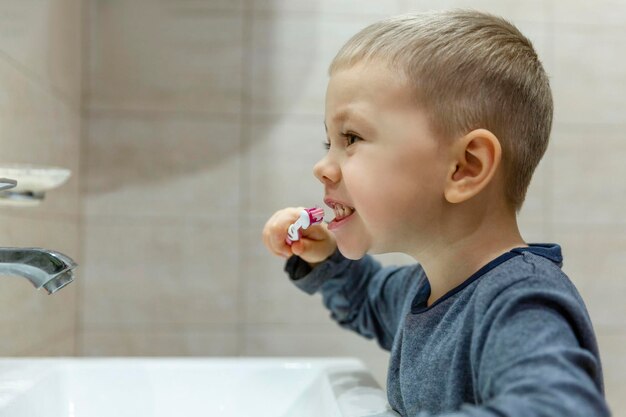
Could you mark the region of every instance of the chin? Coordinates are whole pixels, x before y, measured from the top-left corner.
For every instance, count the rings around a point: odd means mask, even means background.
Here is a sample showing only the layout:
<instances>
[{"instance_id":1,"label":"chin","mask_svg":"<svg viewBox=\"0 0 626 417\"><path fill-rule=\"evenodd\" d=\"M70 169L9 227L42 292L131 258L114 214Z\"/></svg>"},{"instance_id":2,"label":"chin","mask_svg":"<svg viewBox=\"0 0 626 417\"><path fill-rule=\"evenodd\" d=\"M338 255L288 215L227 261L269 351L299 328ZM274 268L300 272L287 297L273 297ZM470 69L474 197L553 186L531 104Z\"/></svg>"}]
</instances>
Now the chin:
<instances>
[{"instance_id":1,"label":"chin","mask_svg":"<svg viewBox=\"0 0 626 417\"><path fill-rule=\"evenodd\" d=\"M338 248L340 253L346 258L352 260L357 260L363 258L367 252L367 250L360 248L350 247L346 245L342 245L342 244L338 242Z\"/></svg>"}]
</instances>

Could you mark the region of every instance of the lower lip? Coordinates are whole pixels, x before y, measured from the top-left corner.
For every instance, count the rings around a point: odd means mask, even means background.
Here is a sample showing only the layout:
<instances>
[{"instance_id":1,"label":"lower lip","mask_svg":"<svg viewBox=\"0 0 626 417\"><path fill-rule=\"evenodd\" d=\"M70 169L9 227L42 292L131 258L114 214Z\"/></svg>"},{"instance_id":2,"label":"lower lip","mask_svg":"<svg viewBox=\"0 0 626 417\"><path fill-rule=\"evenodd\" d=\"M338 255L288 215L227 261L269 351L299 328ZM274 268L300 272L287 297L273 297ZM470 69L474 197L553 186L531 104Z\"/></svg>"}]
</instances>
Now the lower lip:
<instances>
[{"instance_id":1,"label":"lower lip","mask_svg":"<svg viewBox=\"0 0 626 417\"><path fill-rule=\"evenodd\" d=\"M328 225L328 230L334 230L341 227L343 225L347 222L353 217L354 213L353 211L353 213L346 217L340 220L332 220Z\"/></svg>"}]
</instances>

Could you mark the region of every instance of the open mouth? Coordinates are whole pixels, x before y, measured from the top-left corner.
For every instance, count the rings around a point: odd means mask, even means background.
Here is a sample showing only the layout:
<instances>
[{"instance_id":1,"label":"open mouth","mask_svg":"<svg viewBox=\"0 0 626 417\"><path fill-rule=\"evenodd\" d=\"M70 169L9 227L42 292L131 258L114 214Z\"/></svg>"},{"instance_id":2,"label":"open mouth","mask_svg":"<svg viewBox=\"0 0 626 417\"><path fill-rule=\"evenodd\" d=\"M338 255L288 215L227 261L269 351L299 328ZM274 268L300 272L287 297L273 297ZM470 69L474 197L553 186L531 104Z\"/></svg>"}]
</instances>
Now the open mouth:
<instances>
[{"instance_id":1,"label":"open mouth","mask_svg":"<svg viewBox=\"0 0 626 417\"><path fill-rule=\"evenodd\" d=\"M354 213L355 209L351 207L341 205L341 204L336 203L332 207L334 211L335 215L334 221L339 221L343 219L348 217Z\"/></svg>"},{"instance_id":2,"label":"open mouth","mask_svg":"<svg viewBox=\"0 0 626 417\"><path fill-rule=\"evenodd\" d=\"M333 226L337 225L343 221L343 220L348 219L351 215L355 213L355 208L348 206L332 201L326 201L327 205L333 209L335 216L329 226Z\"/></svg>"}]
</instances>

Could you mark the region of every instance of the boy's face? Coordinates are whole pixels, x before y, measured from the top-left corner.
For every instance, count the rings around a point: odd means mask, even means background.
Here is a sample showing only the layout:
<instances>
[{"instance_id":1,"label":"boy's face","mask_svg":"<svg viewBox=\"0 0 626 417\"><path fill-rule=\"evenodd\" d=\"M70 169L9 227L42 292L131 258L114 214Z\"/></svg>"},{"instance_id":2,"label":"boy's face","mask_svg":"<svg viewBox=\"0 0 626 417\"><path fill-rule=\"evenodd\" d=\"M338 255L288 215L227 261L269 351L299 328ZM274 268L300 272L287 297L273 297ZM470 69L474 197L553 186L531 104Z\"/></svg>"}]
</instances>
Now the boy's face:
<instances>
[{"instance_id":1,"label":"boy's face","mask_svg":"<svg viewBox=\"0 0 626 417\"><path fill-rule=\"evenodd\" d=\"M325 185L325 203L335 208L336 220L329 224L329 228L335 235L340 250L347 258L358 259L369 251L376 253L393 252L420 253L436 234L438 216L445 201L443 192L448 165L445 155L446 148L430 130L426 116L414 102L410 89L401 76L380 63L368 62L337 71L330 78L326 97L325 122L330 147L328 153L314 167L315 176ZM337 209L337 203L346 208Z\"/></svg>"}]
</instances>

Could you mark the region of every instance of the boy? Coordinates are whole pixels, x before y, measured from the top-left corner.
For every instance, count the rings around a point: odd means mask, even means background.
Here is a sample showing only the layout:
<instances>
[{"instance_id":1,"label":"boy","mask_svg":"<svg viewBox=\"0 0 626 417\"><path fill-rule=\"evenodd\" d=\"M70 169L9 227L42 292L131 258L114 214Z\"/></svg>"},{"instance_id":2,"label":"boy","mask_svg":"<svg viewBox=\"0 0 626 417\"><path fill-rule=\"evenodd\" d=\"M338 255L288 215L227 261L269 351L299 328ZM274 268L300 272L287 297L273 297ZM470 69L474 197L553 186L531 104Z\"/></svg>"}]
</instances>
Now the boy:
<instances>
[{"instance_id":1,"label":"boy","mask_svg":"<svg viewBox=\"0 0 626 417\"><path fill-rule=\"evenodd\" d=\"M391 353L388 375L388 401L401 416L608 416L609 412L603 394L602 371L594 332L582 299L562 270L560 246L553 244L526 245L520 234L516 219L532 175L547 146L552 119L552 98L546 74L529 40L504 19L473 11L451 11L394 17L369 26L349 40L332 62L326 99L325 122L328 138L326 156L314 166L314 174L325 187L325 203L335 211L335 219L327 225L312 226L291 246L284 243L288 226L298 217L299 209L289 208L276 212L264 227L264 242L273 253L289 258L286 269L295 284L308 293L320 292L337 323L377 342ZM405 252L420 262L413 266L383 268L366 253Z\"/></svg>"}]
</instances>

